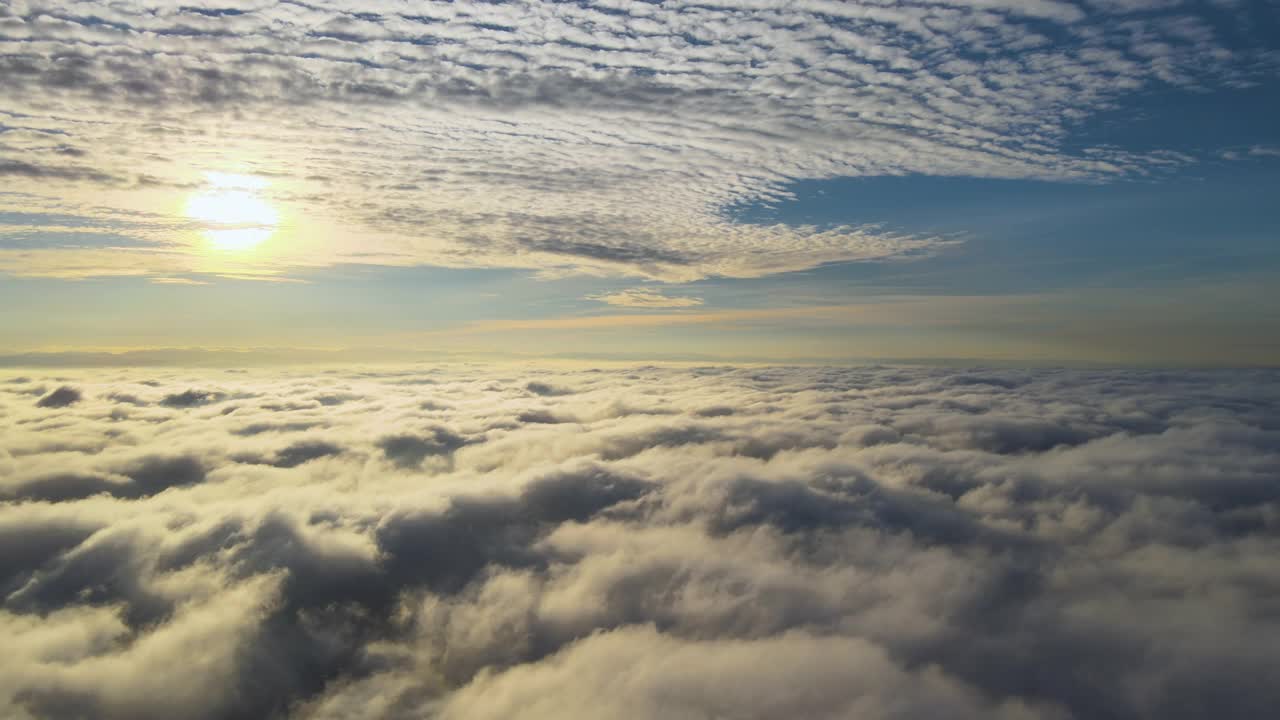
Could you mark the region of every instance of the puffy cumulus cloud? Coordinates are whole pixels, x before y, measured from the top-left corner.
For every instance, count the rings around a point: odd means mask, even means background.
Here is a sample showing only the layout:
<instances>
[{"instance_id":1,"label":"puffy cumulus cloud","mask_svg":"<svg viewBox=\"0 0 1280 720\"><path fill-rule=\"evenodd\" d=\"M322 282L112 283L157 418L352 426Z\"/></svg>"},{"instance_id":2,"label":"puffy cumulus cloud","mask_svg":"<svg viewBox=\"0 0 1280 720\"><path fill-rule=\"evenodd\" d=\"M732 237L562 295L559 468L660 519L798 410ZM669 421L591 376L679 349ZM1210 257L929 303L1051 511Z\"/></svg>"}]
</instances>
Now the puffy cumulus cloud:
<instances>
[{"instance_id":1,"label":"puffy cumulus cloud","mask_svg":"<svg viewBox=\"0 0 1280 720\"><path fill-rule=\"evenodd\" d=\"M340 262L513 267L682 281L711 275L751 277L839 261L908 257L935 252L939 238L903 236L871 224L825 227L744 224L733 221L734 208L786 198L786 184L798 178L923 174L1081 181L1141 176L1197 160L1183 151L1090 146L1071 135L1083 120L1145 90L1239 87L1274 75L1277 57L1251 3L1184 3L1159 0L863 2L727 0L708 2L368 2L321 0L303 5L227 0L214 6L156 1L25 0L0 7L0 107L5 108L0 170L14 194L0 198L8 224L0 238L0 271L33 275L150 274L163 283L201 273L266 274ZM201 190L226 189L227 172L255 175L247 185L279 211L280 231L248 260L205 254L204 220L158 212ZM225 221L256 226L264 212Z\"/></svg>"},{"instance_id":2,"label":"puffy cumulus cloud","mask_svg":"<svg viewBox=\"0 0 1280 720\"><path fill-rule=\"evenodd\" d=\"M0 632L0 715L16 718L563 718L1114 718L1271 717L1280 698L1280 569L1280 376L1273 371L1214 372L947 370L908 367L547 369L522 366L419 366L318 370L205 371L109 369L0 377ZM81 401L51 412L31 401L64 384L80 389Z\"/></svg>"},{"instance_id":3,"label":"puffy cumulus cloud","mask_svg":"<svg viewBox=\"0 0 1280 720\"><path fill-rule=\"evenodd\" d=\"M799 632L765 639L712 642L685 642L660 634L650 626L589 636L557 656L533 666L525 665L497 675L484 675L449 700L441 718L543 718L588 717L622 720L626 718L769 718L930 717L1023 718L1037 717L1018 701L993 708L976 693L933 669L911 674L893 663L881 648L855 638L816 637Z\"/></svg>"}]
</instances>

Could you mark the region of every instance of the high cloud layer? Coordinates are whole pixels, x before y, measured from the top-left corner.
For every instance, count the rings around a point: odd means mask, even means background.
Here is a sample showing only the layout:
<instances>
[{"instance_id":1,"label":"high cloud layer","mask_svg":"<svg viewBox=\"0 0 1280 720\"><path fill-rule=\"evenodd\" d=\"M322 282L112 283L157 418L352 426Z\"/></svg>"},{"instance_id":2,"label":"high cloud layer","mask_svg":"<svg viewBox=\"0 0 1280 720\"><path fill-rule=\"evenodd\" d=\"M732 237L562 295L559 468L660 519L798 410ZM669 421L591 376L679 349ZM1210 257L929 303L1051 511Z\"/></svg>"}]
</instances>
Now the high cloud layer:
<instances>
[{"instance_id":1,"label":"high cloud layer","mask_svg":"<svg viewBox=\"0 0 1280 720\"><path fill-rule=\"evenodd\" d=\"M331 371L104 370L0 377L0 634L0 714L7 718L663 718L1269 718L1280 701L1280 383L1276 372L955 371L900 367L846 369L734 368L567 370L456 365ZM44 400L65 386L79 395L74 404Z\"/></svg>"},{"instance_id":2,"label":"high cloud layer","mask_svg":"<svg viewBox=\"0 0 1280 720\"><path fill-rule=\"evenodd\" d=\"M0 7L0 173L12 194L0 195L6 223L0 239L0 271L30 275L261 273L340 262L534 268L550 274L595 273L678 281L710 276L751 277L838 261L911 257L934 252L944 239L906 236L871 224L839 227L768 226L733 222L733 208L783 198L792 179L907 174L1090 180L1148 175L1197 160L1183 148L1130 150L1072 138L1084 121L1142 91L1241 87L1275 75L1274 4L1264 2L1001 0L614 2L265 2L254 0L184 3L17 0ZM204 183L203 170L256 174L283 213L281 236L249 261L203 255L202 222L173 211ZM1193 151L1217 158L1221 147Z\"/></svg>"}]
</instances>

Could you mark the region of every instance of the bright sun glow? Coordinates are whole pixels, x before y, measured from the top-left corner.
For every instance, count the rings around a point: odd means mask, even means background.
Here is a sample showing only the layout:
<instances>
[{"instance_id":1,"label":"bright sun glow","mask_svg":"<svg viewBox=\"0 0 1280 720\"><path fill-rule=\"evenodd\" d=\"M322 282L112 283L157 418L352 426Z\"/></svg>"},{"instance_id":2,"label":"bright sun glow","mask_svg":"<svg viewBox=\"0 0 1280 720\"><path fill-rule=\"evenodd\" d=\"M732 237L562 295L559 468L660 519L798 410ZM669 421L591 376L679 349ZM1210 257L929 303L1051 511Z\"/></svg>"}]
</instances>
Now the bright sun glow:
<instances>
[{"instance_id":1,"label":"bright sun glow","mask_svg":"<svg viewBox=\"0 0 1280 720\"><path fill-rule=\"evenodd\" d=\"M279 223L278 211L256 194L267 185L261 178L220 173L207 173L206 187L189 198L184 211L188 217L203 224L205 235L215 249L227 251L242 251L252 249L270 237Z\"/></svg>"}]
</instances>

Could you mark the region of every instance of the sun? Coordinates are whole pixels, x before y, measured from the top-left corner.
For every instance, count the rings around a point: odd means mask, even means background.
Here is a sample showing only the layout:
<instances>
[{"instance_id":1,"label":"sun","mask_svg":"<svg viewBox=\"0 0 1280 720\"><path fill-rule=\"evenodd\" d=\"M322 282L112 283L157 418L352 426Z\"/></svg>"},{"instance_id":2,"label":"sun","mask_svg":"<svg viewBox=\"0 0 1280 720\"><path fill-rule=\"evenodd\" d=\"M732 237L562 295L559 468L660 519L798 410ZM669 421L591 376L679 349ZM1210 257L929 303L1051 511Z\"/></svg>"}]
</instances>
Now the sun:
<instances>
[{"instance_id":1,"label":"sun","mask_svg":"<svg viewBox=\"0 0 1280 720\"><path fill-rule=\"evenodd\" d=\"M265 180L252 176L221 173L206 173L206 186L190 197L185 206L186 216L202 225L203 233L214 249L225 251L246 251L258 246L274 233L279 223L279 213L258 194L268 185Z\"/></svg>"}]
</instances>

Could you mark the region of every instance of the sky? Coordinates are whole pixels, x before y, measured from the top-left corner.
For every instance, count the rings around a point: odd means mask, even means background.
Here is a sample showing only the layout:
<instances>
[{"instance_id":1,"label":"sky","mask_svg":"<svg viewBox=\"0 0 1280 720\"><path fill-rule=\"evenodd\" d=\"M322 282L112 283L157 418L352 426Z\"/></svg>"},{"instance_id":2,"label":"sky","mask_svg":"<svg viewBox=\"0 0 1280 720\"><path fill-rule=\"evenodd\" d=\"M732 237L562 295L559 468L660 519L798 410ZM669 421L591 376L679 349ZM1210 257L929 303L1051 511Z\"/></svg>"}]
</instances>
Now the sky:
<instances>
[{"instance_id":1,"label":"sky","mask_svg":"<svg viewBox=\"0 0 1280 720\"><path fill-rule=\"evenodd\" d=\"M1139 720L1273 720L1280 695L1280 0L755 0L430 2L392 0L0 0L0 718L7 720Z\"/></svg>"},{"instance_id":2,"label":"sky","mask_svg":"<svg viewBox=\"0 0 1280 720\"><path fill-rule=\"evenodd\" d=\"M1273 0L1055 0L588 2L13 1L0 6L0 360L6 363L104 362L104 352L185 362L196 356L381 359L468 357L821 363L874 360L1253 367L1280 363L1280 243L1280 123L1280 6Z\"/></svg>"}]
</instances>

